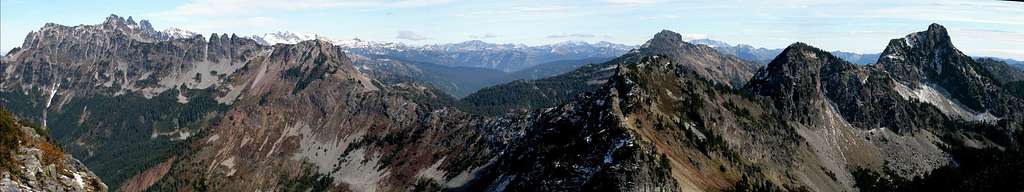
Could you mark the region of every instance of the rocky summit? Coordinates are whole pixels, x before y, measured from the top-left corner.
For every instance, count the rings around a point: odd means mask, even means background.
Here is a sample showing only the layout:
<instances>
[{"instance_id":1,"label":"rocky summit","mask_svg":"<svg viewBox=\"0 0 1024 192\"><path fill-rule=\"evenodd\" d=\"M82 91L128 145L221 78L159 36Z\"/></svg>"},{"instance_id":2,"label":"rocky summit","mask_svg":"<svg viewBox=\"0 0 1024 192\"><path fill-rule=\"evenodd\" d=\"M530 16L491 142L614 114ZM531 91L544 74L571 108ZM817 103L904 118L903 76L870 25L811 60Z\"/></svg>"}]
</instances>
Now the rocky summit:
<instances>
[{"instance_id":1,"label":"rocky summit","mask_svg":"<svg viewBox=\"0 0 1024 192\"><path fill-rule=\"evenodd\" d=\"M687 43L679 33L663 30L640 46L619 53L620 45L561 43L531 52L540 48L490 44L479 41L421 47L411 51L398 51L395 44L379 46L289 35L251 37L223 34L199 35L179 29L157 31L147 22L111 15L103 24L71 26L49 24L27 35L23 44L0 59L0 104L5 110L3 121L3 177L0 188L6 191L439 191L1011 191L1021 191L1024 103L1015 84L1020 73L1000 61L970 58L957 49L943 25L931 24L926 30L891 40L876 63L856 64L806 43L792 43L764 65L744 60L708 45ZM571 55L618 56L612 59L589 60L568 72L515 80L456 98L445 92L444 82L458 81L443 71L454 70L426 62L468 61L461 56L430 56L423 53L467 54L482 51L510 53L484 65L507 62L530 66ZM512 64L489 68L503 70L526 67Z\"/></svg>"}]
</instances>

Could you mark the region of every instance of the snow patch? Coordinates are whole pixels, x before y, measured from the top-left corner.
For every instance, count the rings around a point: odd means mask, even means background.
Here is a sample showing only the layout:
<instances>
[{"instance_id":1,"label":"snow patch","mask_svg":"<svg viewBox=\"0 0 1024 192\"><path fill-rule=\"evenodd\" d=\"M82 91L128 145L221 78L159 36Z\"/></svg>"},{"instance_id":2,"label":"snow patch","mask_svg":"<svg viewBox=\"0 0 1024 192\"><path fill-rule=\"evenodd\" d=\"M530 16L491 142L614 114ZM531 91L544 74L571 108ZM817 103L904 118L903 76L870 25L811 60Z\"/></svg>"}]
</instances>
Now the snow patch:
<instances>
[{"instance_id":1,"label":"snow patch","mask_svg":"<svg viewBox=\"0 0 1024 192\"><path fill-rule=\"evenodd\" d=\"M52 100L56 94L59 88L60 84L60 82L56 82L52 88L51 88L49 96L46 103L46 108L48 108L51 106Z\"/></svg>"},{"instance_id":2,"label":"snow patch","mask_svg":"<svg viewBox=\"0 0 1024 192\"><path fill-rule=\"evenodd\" d=\"M999 119L988 112L983 113L979 113L972 110L951 98L945 90L935 85L929 84L922 84L916 89L912 89L907 86L897 82L896 88L897 92L905 99L908 100L915 99L921 102L928 103L938 108L942 112L948 116L953 117L958 117L966 120L970 120L988 122L993 122Z\"/></svg>"},{"instance_id":3,"label":"snow patch","mask_svg":"<svg viewBox=\"0 0 1024 192\"><path fill-rule=\"evenodd\" d=\"M191 31L185 30L178 28L171 27L163 31L162 32L170 38L175 39L179 39L190 38L198 35L199 34Z\"/></svg>"},{"instance_id":4,"label":"snow patch","mask_svg":"<svg viewBox=\"0 0 1024 192\"><path fill-rule=\"evenodd\" d=\"M321 40L333 43L333 41L326 37L318 34L310 33L293 33L285 31L273 33L267 33L260 35L253 35L251 38L259 43L264 45L287 44L295 44L303 41L310 40Z\"/></svg>"}]
</instances>

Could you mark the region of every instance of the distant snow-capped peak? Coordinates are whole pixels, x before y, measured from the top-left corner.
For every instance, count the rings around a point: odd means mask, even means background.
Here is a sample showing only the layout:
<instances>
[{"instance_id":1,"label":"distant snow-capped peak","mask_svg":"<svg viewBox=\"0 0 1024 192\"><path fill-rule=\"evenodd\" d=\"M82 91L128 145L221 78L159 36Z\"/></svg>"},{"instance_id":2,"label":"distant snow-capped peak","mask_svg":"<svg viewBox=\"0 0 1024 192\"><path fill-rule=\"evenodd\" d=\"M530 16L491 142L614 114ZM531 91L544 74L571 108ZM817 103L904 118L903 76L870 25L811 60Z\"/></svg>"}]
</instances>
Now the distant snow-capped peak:
<instances>
[{"instance_id":1,"label":"distant snow-capped peak","mask_svg":"<svg viewBox=\"0 0 1024 192\"><path fill-rule=\"evenodd\" d=\"M330 42L334 42L328 38L324 36L312 33L295 33L284 31L280 32L271 33L267 33L260 35L255 35L251 36L251 38L261 44L268 45L272 45L280 43L287 44L294 44L303 41L316 39Z\"/></svg>"},{"instance_id":2,"label":"distant snow-capped peak","mask_svg":"<svg viewBox=\"0 0 1024 192\"><path fill-rule=\"evenodd\" d=\"M163 30L162 33L170 37L171 38L190 38L195 36L199 34L197 33L179 28L171 27L170 28Z\"/></svg>"},{"instance_id":3,"label":"distant snow-capped peak","mask_svg":"<svg viewBox=\"0 0 1024 192\"><path fill-rule=\"evenodd\" d=\"M334 44L341 47L346 48L371 49L396 49L406 47L404 44L398 43L384 42L368 41L357 38L350 38L352 39L332 41Z\"/></svg>"},{"instance_id":4,"label":"distant snow-capped peak","mask_svg":"<svg viewBox=\"0 0 1024 192\"><path fill-rule=\"evenodd\" d=\"M698 39L688 40L689 43L694 44L701 44L706 45L712 47L729 47L733 46L729 44L721 41L704 38L705 39Z\"/></svg>"}]
</instances>

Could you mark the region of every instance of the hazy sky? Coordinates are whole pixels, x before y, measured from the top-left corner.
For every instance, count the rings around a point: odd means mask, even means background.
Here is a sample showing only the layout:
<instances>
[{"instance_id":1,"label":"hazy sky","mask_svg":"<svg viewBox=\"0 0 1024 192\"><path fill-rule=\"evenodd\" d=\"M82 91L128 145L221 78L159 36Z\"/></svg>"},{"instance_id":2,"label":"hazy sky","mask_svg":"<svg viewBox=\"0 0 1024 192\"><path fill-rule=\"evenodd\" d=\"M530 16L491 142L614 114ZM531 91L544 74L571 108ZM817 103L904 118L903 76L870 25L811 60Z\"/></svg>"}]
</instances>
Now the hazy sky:
<instances>
[{"instance_id":1,"label":"hazy sky","mask_svg":"<svg viewBox=\"0 0 1024 192\"><path fill-rule=\"evenodd\" d=\"M21 45L26 34L50 22L67 25L99 24L110 14L150 20L157 30L176 27L201 33L232 33L247 35L279 31L316 33L336 39L360 38L365 40L425 44L458 42L476 39L498 43L545 44L570 40L595 42L604 41L628 44L640 44L662 29L669 29L693 38L707 37L732 43L750 44L757 47L778 48L799 41L828 50L841 50L868 53L881 52L889 39L901 37L911 32L925 30L930 23L939 23L947 27L956 46L970 55L1004 57L1024 60L1024 3L1000 1L800 1L750 1L722 0L700 1L638 0L574 1L517 1L401 0L379 1L353 0L294 0L280 1L204 0L126 1L100 0L90 1L0 0L0 53Z\"/></svg>"}]
</instances>

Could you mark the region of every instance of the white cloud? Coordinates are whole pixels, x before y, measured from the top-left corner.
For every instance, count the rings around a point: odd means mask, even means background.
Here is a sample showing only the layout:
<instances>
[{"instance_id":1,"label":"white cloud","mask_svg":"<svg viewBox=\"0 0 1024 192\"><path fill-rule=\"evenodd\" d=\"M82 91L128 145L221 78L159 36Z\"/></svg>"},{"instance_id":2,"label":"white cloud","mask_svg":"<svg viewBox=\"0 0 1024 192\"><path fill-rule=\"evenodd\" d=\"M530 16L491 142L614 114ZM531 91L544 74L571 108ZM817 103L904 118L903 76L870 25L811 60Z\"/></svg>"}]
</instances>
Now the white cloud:
<instances>
[{"instance_id":1,"label":"white cloud","mask_svg":"<svg viewBox=\"0 0 1024 192\"><path fill-rule=\"evenodd\" d=\"M398 39L402 39L416 41L431 39L430 38L419 34L412 31L402 30L403 31L398 31L398 33L396 37Z\"/></svg>"}]
</instances>

